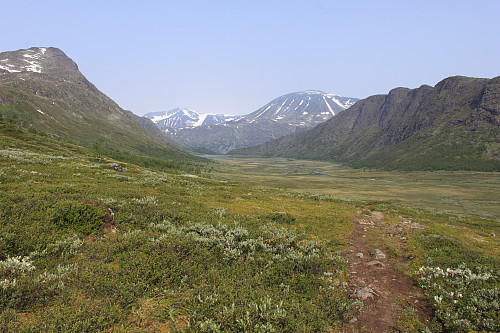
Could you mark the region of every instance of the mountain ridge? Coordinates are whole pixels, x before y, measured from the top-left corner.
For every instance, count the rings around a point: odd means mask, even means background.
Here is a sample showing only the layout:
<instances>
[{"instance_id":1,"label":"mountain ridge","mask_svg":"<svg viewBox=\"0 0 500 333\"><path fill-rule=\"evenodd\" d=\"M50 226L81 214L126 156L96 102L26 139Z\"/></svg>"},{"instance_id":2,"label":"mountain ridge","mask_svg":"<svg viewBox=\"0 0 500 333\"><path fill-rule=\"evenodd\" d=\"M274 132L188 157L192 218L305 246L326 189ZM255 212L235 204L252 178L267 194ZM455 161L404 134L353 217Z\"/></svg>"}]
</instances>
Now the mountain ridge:
<instances>
[{"instance_id":1,"label":"mountain ridge","mask_svg":"<svg viewBox=\"0 0 500 333\"><path fill-rule=\"evenodd\" d=\"M196 161L200 159L178 150L170 146L144 129L132 115L128 114L107 96L98 90L78 69L78 65L61 50L53 47L32 47L32 48L0 53L0 112L27 127L32 127L58 138L88 147L100 146L103 153L123 157L142 156L161 160L178 161Z\"/></svg>"},{"instance_id":2,"label":"mountain ridge","mask_svg":"<svg viewBox=\"0 0 500 333\"><path fill-rule=\"evenodd\" d=\"M373 167L393 169L469 169L500 170L500 77L489 79L456 76L442 80L434 87L423 85L417 89L399 88L392 89L387 95L375 95L359 101L348 110L310 130L294 134L257 146L236 150L230 153L264 156L275 156L336 161L359 167Z\"/></svg>"},{"instance_id":3,"label":"mountain ridge","mask_svg":"<svg viewBox=\"0 0 500 333\"><path fill-rule=\"evenodd\" d=\"M173 128L189 128L207 125L212 125L225 122L233 119L236 117L230 115L210 113L199 113L193 110L185 108L175 108L170 110L146 113L142 116L152 120L160 129L165 130Z\"/></svg>"},{"instance_id":4,"label":"mountain ridge","mask_svg":"<svg viewBox=\"0 0 500 333\"><path fill-rule=\"evenodd\" d=\"M186 146L206 148L221 153L225 153L233 149L257 144L283 136L287 134L310 128L329 119L338 113L353 105L359 99L331 94L313 90L307 90L283 95L276 98L262 107L251 113L226 122L192 128L167 128L166 131L177 141Z\"/></svg>"}]
</instances>

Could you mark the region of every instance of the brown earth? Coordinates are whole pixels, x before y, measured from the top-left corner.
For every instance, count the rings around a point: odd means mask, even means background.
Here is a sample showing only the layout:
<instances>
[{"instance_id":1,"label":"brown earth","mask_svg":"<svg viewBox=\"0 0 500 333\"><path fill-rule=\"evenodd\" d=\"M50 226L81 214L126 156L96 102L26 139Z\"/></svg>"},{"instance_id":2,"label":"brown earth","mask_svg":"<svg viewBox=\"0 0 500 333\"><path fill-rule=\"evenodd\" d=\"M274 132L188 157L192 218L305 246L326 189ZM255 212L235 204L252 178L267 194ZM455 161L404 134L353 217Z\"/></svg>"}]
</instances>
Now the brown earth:
<instances>
[{"instance_id":1,"label":"brown earth","mask_svg":"<svg viewBox=\"0 0 500 333\"><path fill-rule=\"evenodd\" d=\"M384 250L386 257L382 259L374 259L373 252L375 246L372 238L366 238L367 232L375 232L382 237L389 237L393 235L386 232L388 227L384 224L385 216L380 212L372 212L371 216L366 216L354 222L355 228L350 250L345 254L349 262L349 271L348 292L353 300L357 299L363 302L362 308L345 328L342 332L398 332L398 314L402 313L403 309L410 307L414 309L418 315L420 322L425 323L431 318L432 311L423 298L421 292L403 272L394 267L397 262L403 262L408 260L400 257L396 258L392 257ZM405 242L405 237L391 237L391 241ZM359 295L364 291L364 295Z\"/></svg>"}]
</instances>

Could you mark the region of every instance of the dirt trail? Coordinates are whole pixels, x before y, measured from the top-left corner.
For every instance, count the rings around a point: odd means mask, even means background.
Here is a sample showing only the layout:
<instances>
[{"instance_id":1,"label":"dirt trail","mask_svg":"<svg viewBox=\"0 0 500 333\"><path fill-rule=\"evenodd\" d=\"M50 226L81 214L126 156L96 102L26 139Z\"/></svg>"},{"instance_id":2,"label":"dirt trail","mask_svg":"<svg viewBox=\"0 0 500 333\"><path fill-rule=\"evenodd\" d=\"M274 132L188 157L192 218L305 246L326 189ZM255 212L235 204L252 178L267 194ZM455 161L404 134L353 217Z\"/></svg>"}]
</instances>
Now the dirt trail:
<instances>
[{"instance_id":1,"label":"dirt trail","mask_svg":"<svg viewBox=\"0 0 500 333\"><path fill-rule=\"evenodd\" d=\"M422 298L418 296L420 292L405 275L394 267L396 260L404 260L391 257L382 247L383 252L377 256L374 256L375 245L369 243L366 233L370 228L374 228L381 237L389 237L384 222L385 214L378 212L372 212L371 216L366 216L354 222L355 228L351 248L346 255L349 262L349 293L353 299L358 299L363 302L362 310L345 328L344 332L397 332L397 315L406 307L411 307L416 310L421 322L425 322L431 316L431 310ZM403 242L404 238L400 241L398 237L398 241Z\"/></svg>"}]
</instances>

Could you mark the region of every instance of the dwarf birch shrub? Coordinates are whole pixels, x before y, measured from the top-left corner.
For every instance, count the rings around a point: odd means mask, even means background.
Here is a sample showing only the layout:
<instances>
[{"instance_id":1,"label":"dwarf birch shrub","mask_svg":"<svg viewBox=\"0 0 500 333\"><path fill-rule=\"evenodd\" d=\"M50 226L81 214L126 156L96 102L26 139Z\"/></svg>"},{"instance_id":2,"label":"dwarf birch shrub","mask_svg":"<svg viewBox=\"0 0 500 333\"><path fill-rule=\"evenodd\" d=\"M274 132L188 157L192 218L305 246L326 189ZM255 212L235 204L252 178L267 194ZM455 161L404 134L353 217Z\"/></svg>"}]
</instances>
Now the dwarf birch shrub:
<instances>
[{"instance_id":1,"label":"dwarf birch shrub","mask_svg":"<svg viewBox=\"0 0 500 333\"><path fill-rule=\"evenodd\" d=\"M104 208L90 203L85 203L74 201L63 201L58 203L52 208L51 217L51 222L60 229L72 229L82 234L87 235L97 232L103 223L107 212Z\"/></svg>"}]
</instances>

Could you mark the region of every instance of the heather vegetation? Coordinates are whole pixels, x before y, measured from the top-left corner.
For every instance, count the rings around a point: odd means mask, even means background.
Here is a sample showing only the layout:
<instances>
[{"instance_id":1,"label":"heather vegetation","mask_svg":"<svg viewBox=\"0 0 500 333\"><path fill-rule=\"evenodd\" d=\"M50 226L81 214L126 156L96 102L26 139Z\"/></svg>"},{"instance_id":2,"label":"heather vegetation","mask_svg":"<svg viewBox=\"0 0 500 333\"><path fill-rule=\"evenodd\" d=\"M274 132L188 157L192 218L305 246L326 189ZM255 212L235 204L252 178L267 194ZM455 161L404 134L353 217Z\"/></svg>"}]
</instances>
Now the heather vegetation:
<instances>
[{"instance_id":1,"label":"heather vegetation","mask_svg":"<svg viewBox=\"0 0 500 333\"><path fill-rule=\"evenodd\" d=\"M353 220L368 209L384 211L390 224L403 214L426 226L425 230L408 234L408 247L392 251L410 259L404 268L422 288L437 317L443 331L498 331L498 243L491 233L498 233L497 221L477 217L440 214L388 203L341 200L326 194L310 194L239 183L208 172L214 165L179 164L148 168L110 159L93 150L55 140L41 133L26 130L2 118L0 129L0 330L18 332L168 331L173 332L341 332L363 307L347 294L348 267L343 255L352 236ZM425 331L428 323L420 323L414 331ZM118 163L124 170L115 170L109 163Z\"/></svg>"}]
</instances>

